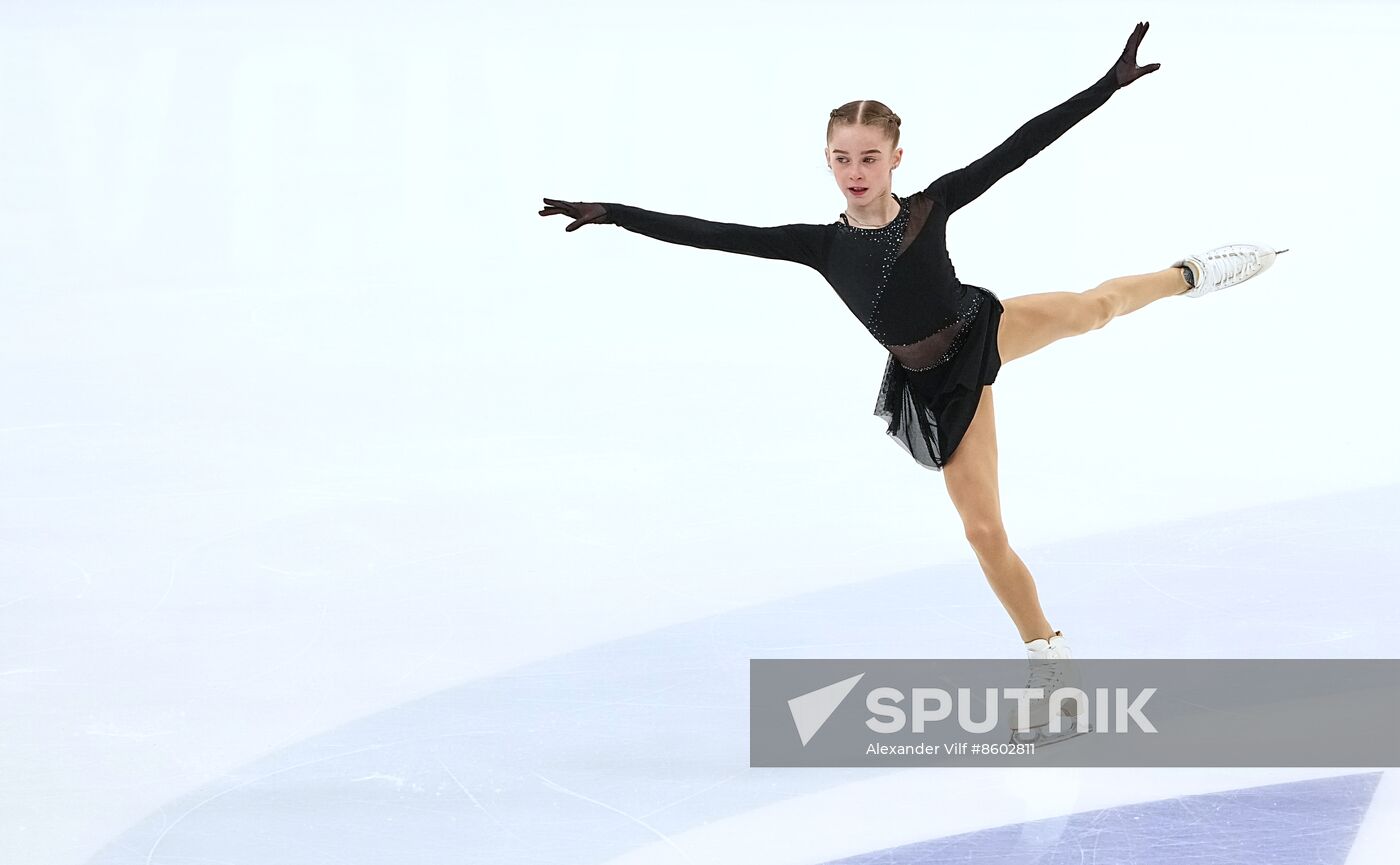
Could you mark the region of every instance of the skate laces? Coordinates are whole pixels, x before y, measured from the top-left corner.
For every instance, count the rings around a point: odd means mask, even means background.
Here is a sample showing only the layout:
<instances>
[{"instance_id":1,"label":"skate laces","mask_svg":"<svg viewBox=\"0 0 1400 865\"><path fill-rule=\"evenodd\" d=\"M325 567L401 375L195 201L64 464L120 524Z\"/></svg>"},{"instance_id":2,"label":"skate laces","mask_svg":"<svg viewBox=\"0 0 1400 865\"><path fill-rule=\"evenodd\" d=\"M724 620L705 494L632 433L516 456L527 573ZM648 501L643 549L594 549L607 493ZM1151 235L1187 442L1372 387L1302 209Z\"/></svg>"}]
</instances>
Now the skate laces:
<instances>
[{"instance_id":1,"label":"skate laces","mask_svg":"<svg viewBox=\"0 0 1400 865\"><path fill-rule=\"evenodd\" d=\"M1237 250L1208 255L1204 261L1208 285L1219 287L1227 286L1246 276L1250 272L1258 267L1258 254L1252 250Z\"/></svg>"},{"instance_id":2,"label":"skate laces","mask_svg":"<svg viewBox=\"0 0 1400 865\"><path fill-rule=\"evenodd\" d=\"M1043 698L1048 699L1056 686L1063 684L1066 659L1045 659L1035 659L1030 662L1031 670L1026 688L1044 688Z\"/></svg>"}]
</instances>

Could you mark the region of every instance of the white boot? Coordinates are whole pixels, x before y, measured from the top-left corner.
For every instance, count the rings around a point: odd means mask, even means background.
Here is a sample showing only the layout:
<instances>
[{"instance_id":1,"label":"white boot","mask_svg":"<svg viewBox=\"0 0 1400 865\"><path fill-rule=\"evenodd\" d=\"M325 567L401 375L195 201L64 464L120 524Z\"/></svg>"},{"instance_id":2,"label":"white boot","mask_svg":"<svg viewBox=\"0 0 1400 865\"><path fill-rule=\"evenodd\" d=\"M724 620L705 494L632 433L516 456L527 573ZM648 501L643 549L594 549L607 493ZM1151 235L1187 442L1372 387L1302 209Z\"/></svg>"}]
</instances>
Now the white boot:
<instances>
[{"instance_id":1,"label":"white boot","mask_svg":"<svg viewBox=\"0 0 1400 865\"><path fill-rule=\"evenodd\" d=\"M1030 700L1028 723L1025 728L1018 728L1019 721L1013 709L1011 742L1046 744L1092 731L1086 717L1083 727L1076 723L1077 705L1073 699L1062 698L1052 707L1050 697L1058 687L1081 687L1080 679L1073 661L1068 639L1058 630L1048 639L1041 638L1025 643L1030 671L1026 687L1043 689L1043 698ZM1049 730L1049 715L1052 710L1061 716L1061 732L1055 734Z\"/></svg>"},{"instance_id":2,"label":"white boot","mask_svg":"<svg viewBox=\"0 0 1400 865\"><path fill-rule=\"evenodd\" d=\"M1273 263L1277 255L1289 250L1276 251L1269 247L1255 244L1232 244L1212 249L1198 255L1189 255L1168 266L1175 267L1189 267L1193 275L1194 287L1182 294L1188 297L1200 297L1206 294L1241 283L1267 270Z\"/></svg>"}]
</instances>

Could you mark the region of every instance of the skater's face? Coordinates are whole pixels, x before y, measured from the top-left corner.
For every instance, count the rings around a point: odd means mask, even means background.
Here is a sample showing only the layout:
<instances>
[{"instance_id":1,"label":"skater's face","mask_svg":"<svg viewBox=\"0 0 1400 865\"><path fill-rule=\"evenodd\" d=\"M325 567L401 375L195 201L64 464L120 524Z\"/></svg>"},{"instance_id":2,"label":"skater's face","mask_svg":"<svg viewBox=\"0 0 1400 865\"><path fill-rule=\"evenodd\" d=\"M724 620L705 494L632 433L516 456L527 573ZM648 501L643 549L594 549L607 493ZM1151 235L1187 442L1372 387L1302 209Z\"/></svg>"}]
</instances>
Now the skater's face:
<instances>
[{"instance_id":1,"label":"skater's face","mask_svg":"<svg viewBox=\"0 0 1400 865\"><path fill-rule=\"evenodd\" d=\"M824 153L838 186L850 204L860 206L889 196L892 172L898 166L902 156L902 148L891 149L891 140L879 128L862 125L837 125ZM863 187L865 191L857 196L850 187Z\"/></svg>"}]
</instances>

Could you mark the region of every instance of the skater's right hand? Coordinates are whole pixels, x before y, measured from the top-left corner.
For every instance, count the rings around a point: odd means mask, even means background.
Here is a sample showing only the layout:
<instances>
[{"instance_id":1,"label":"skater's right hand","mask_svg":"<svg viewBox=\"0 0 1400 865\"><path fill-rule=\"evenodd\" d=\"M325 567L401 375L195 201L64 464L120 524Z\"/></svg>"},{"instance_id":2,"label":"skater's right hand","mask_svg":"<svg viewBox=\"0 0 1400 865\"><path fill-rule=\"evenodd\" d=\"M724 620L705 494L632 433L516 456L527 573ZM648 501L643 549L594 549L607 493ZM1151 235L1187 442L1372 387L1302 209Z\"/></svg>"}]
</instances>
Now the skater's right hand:
<instances>
[{"instance_id":1,"label":"skater's right hand","mask_svg":"<svg viewBox=\"0 0 1400 865\"><path fill-rule=\"evenodd\" d=\"M573 231L585 224L594 223L608 223L606 208L601 204L596 203L574 202L543 198L547 206L539 212L542 217L557 214L563 214L576 220L564 228L567 231Z\"/></svg>"}]
</instances>

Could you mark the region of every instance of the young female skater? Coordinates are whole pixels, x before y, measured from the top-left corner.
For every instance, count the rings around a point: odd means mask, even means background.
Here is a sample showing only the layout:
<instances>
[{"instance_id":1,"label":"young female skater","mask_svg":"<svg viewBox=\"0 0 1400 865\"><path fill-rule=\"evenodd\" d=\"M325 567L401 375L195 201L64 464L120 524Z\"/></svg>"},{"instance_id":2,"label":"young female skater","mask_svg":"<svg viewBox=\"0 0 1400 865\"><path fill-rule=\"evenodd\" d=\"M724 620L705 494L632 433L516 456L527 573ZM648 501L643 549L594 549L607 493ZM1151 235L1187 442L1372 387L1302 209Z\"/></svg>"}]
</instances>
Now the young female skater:
<instances>
[{"instance_id":1,"label":"young female skater","mask_svg":"<svg viewBox=\"0 0 1400 865\"><path fill-rule=\"evenodd\" d=\"M1067 638L1050 625L1040 605L1032 575L1008 542L1000 511L992 387L1001 365L1066 337L1101 328L1111 320L1171 295L1196 297L1243 282L1270 267L1277 252L1262 245L1234 244L1187 256L1156 272L1112 278L1085 292L1053 291L1000 300L991 291L958 280L944 243L947 218L1054 141L1125 86L1159 68L1161 64L1137 65L1137 49L1149 25L1140 21L1111 69L1087 89L1025 123L991 152L904 198L890 192L891 172L900 164L899 119L883 103L867 100L848 103L830 112L825 156L846 201L846 209L834 223L756 227L655 212L621 204L572 202L546 198L540 216L563 214L573 219L566 232L590 223L610 223L666 242L799 263L818 271L889 354L874 413L888 423L887 431L919 464L941 472L968 539L992 589L1014 621L1030 658L1070 658ZM1033 728L1045 724L1043 711L1033 714Z\"/></svg>"}]
</instances>

